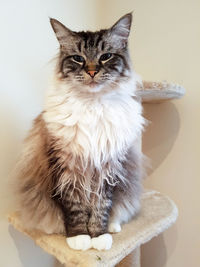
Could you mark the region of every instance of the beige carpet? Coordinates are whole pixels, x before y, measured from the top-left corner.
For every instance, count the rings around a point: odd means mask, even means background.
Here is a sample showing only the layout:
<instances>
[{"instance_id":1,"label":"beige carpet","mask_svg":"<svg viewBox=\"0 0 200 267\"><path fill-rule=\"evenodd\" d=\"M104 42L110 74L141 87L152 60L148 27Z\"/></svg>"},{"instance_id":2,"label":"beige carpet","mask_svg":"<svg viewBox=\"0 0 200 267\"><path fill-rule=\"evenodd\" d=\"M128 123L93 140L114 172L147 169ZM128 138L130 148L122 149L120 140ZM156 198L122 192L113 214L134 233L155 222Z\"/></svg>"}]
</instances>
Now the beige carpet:
<instances>
[{"instance_id":1,"label":"beige carpet","mask_svg":"<svg viewBox=\"0 0 200 267\"><path fill-rule=\"evenodd\" d=\"M122 232L113 235L113 245L110 251L99 251L92 249L85 252L79 251L75 251L69 248L65 241L65 237L61 235L50 235L37 231L26 231L20 221L19 217L19 213L16 212L8 216L9 222L18 230L24 233L33 239L37 245L38 245L50 254L54 255L60 262L66 264L67 267L87 267L104 266L109 267L113 266L119 262L137 247L145 243L155 236L162 232L173 224L176 220L178 213L176 206L169 198L155 191L147 191L143 194L142 201L142 209L140 214L130 222L122 227Z\"/></svg>"}]
</instances>

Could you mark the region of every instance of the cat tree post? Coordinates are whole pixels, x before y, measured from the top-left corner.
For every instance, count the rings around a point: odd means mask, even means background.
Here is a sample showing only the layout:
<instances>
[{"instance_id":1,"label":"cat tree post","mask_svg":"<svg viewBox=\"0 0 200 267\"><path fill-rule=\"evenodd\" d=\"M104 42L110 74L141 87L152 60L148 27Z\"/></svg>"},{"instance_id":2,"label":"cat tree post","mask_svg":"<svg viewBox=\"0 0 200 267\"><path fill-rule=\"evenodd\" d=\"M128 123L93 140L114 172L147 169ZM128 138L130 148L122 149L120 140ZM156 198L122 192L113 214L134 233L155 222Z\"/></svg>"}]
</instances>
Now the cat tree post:
<instances>
[{"instance_id":1,"label":"cat tree post","mask_svg":"<svg viewBox=\"0 0 200 267\"><path fill-rule=\"evenodd\" d=\"M72 267L94 267L98 266L111 267L115 266L122 267L140 267L140 246L170 227L176 220L178 213L176 206L169 198L155 191L145 191L142 196L141 203L142 208L140 214L127 224L123 225L121 233L113 234L113 247L108 251L99 251L92 249L85 251L75 251L69 248L65 240L64 236L55 234L51 235L46 234L37 230L31 231L26 230L24 226L20 220L20 216L19 212L12 213L8 217L9 222L19 231L27 235L34 240L36 244L42 248L48 253L54 256L63 266ZM186 91L180 86L169 84L165 82L161 83L148 82L144 82L142 86L137 89L137 94L144 103L159 103L167 100L179 98L183 96ZM141 139L137 142L140 150Z\"/></svg>"}]
</instances>

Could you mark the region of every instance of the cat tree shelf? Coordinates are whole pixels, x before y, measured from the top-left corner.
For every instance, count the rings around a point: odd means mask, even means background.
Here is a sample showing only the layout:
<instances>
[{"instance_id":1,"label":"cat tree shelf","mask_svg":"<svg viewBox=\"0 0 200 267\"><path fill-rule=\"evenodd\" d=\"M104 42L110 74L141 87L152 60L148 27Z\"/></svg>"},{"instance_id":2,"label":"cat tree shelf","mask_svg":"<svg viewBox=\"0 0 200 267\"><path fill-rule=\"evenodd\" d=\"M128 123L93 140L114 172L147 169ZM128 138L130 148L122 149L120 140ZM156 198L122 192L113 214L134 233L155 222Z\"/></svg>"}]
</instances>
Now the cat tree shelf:
<instances>
[{"instance_id":1,"label":"cat tree shelf","mask_svg":"<svg viewBox=\"0 0 200 267\"><path fill-rule=\"evenodd\" d=\"M165 82L155 82L143 81L143 85L139 85L138 88L137 92L137 96L140 97L143 103L159 103L167 100L178 99L185 95L185 90L182 86L175 84Z\"/></svg>"},{"instance_id":2,"label":"cat tree shelf","mask_svg":"<svg viewBox=\"0 0 200 267\"><path fill-rule=\"evenodd\" d=\"M110 251L99 251L92 249L85 251L75 251L69 248L65 241L65 237L61 235L55 235L57 234L49 235L36 230L32 231L27 231L21 223L19 213L14 213L8 216L9 221L16 229L32 238L35 242L38 245L51 255L55 256L59 262L68 267L89 267L104 266L109 267L114 266L119 263L119 267L126 266L136 267L140 266L140 246L170 227L176 220L178 212L174 203L167 197L155 191L147 191L143 193L142 200L142 208L140 214L130 222L127 224L123 225L121 233L113 234L113 245Z\"/></svg>"}]
</instances>

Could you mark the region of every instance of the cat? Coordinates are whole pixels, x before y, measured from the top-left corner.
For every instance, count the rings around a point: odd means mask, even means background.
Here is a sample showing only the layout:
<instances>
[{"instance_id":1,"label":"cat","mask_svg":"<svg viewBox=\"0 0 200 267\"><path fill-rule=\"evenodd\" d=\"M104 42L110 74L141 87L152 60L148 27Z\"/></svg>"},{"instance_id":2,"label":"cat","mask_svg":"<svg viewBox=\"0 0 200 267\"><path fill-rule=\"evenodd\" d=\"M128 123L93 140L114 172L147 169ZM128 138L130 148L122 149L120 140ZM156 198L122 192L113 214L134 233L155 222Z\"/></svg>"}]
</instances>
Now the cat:
<instances>
[{"instance_id":1,"label":"cat","mask_svg":"<svg viewBox=\"0 0 200 267\"><path fill-rule=\"evenodd\" d=\"M38 229L49 234L57 233L66 235L66 241L70 248L78 250L86 250L92 248L103 250L111 249L112 243L112 233L121 231L121 224L127 222L140 211L140 197L142 189L143 161L143 155L138 144L145 121L142 115L142 107L135 94L138 78L132 67L128 47L128 40L132 19L132 14L128 13L117 21L111 28L94 32L73 32L57 20L51 18L50 22L59 43L60 47L56 68L48 93L43 110L35 120L33 126L24 142L24 148L18 166L17 180L21 217L27 229Z\"/></svg>"}]
</instances>

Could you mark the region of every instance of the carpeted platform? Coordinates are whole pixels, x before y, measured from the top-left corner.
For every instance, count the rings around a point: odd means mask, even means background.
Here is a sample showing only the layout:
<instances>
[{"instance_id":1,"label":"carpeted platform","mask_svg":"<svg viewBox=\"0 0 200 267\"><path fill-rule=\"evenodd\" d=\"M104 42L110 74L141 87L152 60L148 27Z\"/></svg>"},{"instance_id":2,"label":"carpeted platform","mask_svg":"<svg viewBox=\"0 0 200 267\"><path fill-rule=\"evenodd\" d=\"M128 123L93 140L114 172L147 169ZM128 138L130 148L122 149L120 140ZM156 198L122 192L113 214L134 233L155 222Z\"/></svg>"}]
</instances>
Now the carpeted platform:
<instances>
[{"instance_id":1,"label":"carpeted platform","mask_svg":"<svg viewBox=\"0 0 200 267\"><path fill-rule=\"evenodd\" d=\"M181 86L176 84L165 82L166 81L161 82L157 82L143 81L143 85L138 85L137 95L140 97L143 103L159 103L168 100L181 98L185 93L185 89Z\"/></svg>"},{"instance_id":2,"label":"carpeted platform","mask_svg":"<svg viewBox=\"0 0 200 267\"><path fill-rule=\"evenodd\" d=\"M176 220L178 213L176 206L169 198L155 191L147 191L143 193L142 202L142 209L139 215L127 224L122 226L122 232L113 235L113 245L110 251L99 251L92 249L84 252L82 251L75 251L69 248L65 241L65 237L61 235L50 235L37 231L26 231L20 221L20 217L18 211L8 216L9 221L16 229L32 238L35 242L38 245L50 254L54 256L62 263L69 267L89 267L104 266L109 267L114 266L134 250L171 226Z\"/></svg>"}]
</instances>

